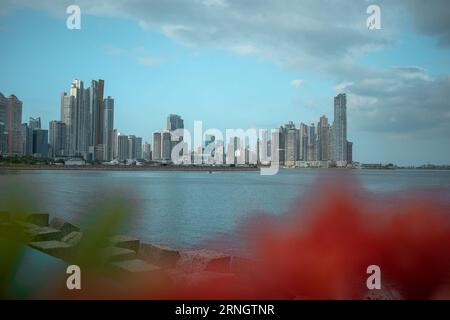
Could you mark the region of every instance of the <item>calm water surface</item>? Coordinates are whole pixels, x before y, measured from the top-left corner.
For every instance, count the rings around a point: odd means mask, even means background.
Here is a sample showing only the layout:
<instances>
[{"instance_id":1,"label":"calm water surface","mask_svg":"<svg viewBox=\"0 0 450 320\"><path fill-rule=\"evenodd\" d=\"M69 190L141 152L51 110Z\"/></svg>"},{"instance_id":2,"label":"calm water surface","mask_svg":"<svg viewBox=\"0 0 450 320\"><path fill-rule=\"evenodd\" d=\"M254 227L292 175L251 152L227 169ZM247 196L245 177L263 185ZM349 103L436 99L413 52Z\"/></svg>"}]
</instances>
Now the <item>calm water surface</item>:
<instances>
[{"instance_id":1,"label":"calm water surface","mask_svg":"<svg viewBox=\"0 0 450 320\"><path fill-rule=\"evenodd\" d=\"M276 176L262 176L257 172L222 172L209 174L205 172L99 171L0 171L0 210L6 206L8 192L13 184L19 184L31 193L32 209L49 212L53 216L59 216L82 225L94 203L101 198L118 197L127 199L130 204L128 220L123 232L151 242L183 248L189 248L210 246L233 250L236 244L230 235L237 227L242 220L256 213L263 212L273 215L283 215L290 207L294 199L312 189L319 177L336 179L351 175L368 193L392 195L413 189L425 189L437 192L450 204L450 171L410 170L332 170L295 169L281 170Z\"/></svg>"}]
</instances>

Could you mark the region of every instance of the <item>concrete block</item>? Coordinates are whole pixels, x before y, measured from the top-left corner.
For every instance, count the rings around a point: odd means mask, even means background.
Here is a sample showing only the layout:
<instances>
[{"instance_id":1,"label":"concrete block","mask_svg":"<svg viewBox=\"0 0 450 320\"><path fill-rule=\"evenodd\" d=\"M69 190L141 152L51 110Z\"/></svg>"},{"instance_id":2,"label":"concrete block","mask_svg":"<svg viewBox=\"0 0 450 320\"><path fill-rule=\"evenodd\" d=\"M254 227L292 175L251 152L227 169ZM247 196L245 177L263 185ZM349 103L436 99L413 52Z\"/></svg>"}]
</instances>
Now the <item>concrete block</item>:
<instances>
[{"instance_id":1,"label":"concrete block","mask_svg":"<svg viewBox=\"0 0 450 320\"><path fill-rule=\"evenodd\" d=\"M69 257L72 252L73 247L66 243L61 241L52 240L50 241L46 241L30 242L29 245L34 248L55 257L60 258L65 258Z\"/></svg>"},{"instance_id":2,"label":"concrete block","mask_svg":"<svg viewBox=\"0 0 450 320\"><path fill-rule=\"evenodd\" d=\"M140 240L136 238L123 235L115 235L117 236L110 237L109 240L111 246L113 246L132 250L136 252L137 253L139 249L140 244Z\"/></svg>"},{"instance_id":3,"label":"concrete block","mask_svg":"<svg viewBox=\"0 0 450 320\"><path fill-rule=\"evenodd\" d=\"M75 231L77 232L81 231L79 227L72 224L63 219L59 218L53 218L50 223L49 226L51 228L56 229L60 231L63 237Z\"/></svg>"},{"instance_id":4,"label":"concrete block","mask_svg":"<svg viewBox=\"0 0 450 320\"><path fill-rule=\"evenodd\" d=\"M138 257L141 259L164 268L174 268L179 260L181 256L178 250L167 247L145 243L141 243L138 254Z\"/></svg>"},{"instance_id":5,"label":"concrete block","mask_svg":"<svg viewBox=\"0 0 450 320\"><path fill-rule=\"evenodd\" d=\"M145 275L159 273L163 270L159 267L139 259L133 259L131 260L122 261L114 262L110 263L111 268L115 271L124 274L134 275L138 274L139 275Z\"/></svg>"},{"instance_id":6,"label":"concrete block","mask_svg":"<svg viewBox=\"0 0 450 320\"><path fill-rule=\"evenodd\" d=\"M136 252L132 250L123 248L113 247L107 247L102 250L101 257L103 261L108 262L117 261L121 261L135 259L136 255Z\"/></svg>"},{"instance_id":7,"label":"concrete block","mask_svg":"<svg viewBox=\"0 0 450 320\"><path fill-rule=\"evenodd\" d=\"M39 227L35 228L31 228L24 231L26 240L29 242L45 241L56 240L60 240L63 235L61 231L60 230L49 227Z\"/></svg>"},{"instance_id":8,"label":"concrete block","mask_svg":"<svg viewBox=\"0 0 450 320\"><path fill-rule=\"evenodd\" d=\"M73 231L67 235L63 237L62 237L61 241L66 243L72 246L76 246L81 241L83 234L82 232Z\"/></svg>"}]
</instances>

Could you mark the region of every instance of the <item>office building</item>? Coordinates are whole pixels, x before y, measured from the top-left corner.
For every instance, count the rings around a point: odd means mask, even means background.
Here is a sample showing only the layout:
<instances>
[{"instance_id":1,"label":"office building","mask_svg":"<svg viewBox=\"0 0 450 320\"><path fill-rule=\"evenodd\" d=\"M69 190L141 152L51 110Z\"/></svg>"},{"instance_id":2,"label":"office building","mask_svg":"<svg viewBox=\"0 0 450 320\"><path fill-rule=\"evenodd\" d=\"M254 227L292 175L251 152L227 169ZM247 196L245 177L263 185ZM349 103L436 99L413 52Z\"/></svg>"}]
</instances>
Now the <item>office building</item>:
<instances>
[{"instance_id":1,"label":"office building","mask_svg":"<svg viewBox=\"0 0 450 320\"><path fill-rule=\"evenodd\" d=\"M34 157L43 158L48 158L48 130L41 129L37 128L37 129L32 130L33 136L33 155Z\"/></svg>"},{"instance_id":2,"label":"office building","mask_svg":"<svg viewBox=\"0 0 450 320\"><path fill-rule=\"evenodd\" d=\"M118 137L118 154L117 159L120 161L128 160L129 158L129 137L126 135L119 134Z\"/></svg>"},{"instance_id":3,"label":"office building","mask_svg":"<svg viewBox=\"0 0 450 320\"><path fill-rule=\"evenodd\" d=\"M22 155L25 156L31 156L33 153L33 130L31 129L29 124L25 123L24 123L22 124L21 125L21 135Z\"/></svg>"},{"instance_id":4,"label":"office building","mask_svg":"<svg viewBox=\"0 0 450 320\"><path fill-rule=\"evenodd\" d=\"M49 124L49 155L51 158L68 157L67 142L67 126L64 122L60 121L51 121Z\"/></svg>"}]
</instances>

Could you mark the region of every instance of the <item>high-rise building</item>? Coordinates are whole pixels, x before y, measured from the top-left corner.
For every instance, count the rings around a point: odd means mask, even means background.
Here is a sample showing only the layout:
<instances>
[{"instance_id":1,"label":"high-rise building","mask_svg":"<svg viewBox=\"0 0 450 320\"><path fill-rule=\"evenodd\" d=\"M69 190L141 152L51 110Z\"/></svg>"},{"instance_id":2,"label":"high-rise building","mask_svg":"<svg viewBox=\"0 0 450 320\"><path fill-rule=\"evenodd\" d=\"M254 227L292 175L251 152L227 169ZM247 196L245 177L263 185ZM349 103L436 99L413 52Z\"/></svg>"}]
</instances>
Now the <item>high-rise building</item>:
<instances>
[{"instance_id":1,"label":"high-rise building","mask_svg":"<svg viewBox=\"0 0 450 320\"><path fill-rule=\"evenodd\" d=\"M168 118L167 116L167 121L166 130L170 132L174 131L178 129L184 129L184 122L180 115L173 114L169 114ZM165 160L170 160L171 158L171 154L172 150L177 144L183 140L182 134L178 141L172 141L170 138L170 146L171 144L170 151L170 158Z\"/></svg>"},{"instance_id":2,"label":"high-rise building","mask_svg":"<svg viewBox=\"0 0 450 320\"><path fill-rule=\"evenodd\" d=\"M328 142L328 160L332 160L334 156L334 147L333 134L333 130L332 126L329 127Z\"/></svg>"},{"instance_id":3,"label":"high-rise building","mask_svg":"<svg viewBox=\"0 0 450 320\"><path fill-rule=\"evenodd\" d=\"M171 134L169 131L165 130L162 134L161 143L161 156L162 160L171 160L172 143L171 142Z\"/></svg>"},{"instance_id":4,"label":"high-rise building","mask_svg":"<svg viewBox=\"0 0 450 320\"><path fill-rule=\"evenodd\" d=\"M353 143L349 141L347 141L347 163L351 164L353 161Z\"/></svg>"},{"instance_id":5,"label":"high-rise building","mask_svg":"<svg viewBox=\"0 0 450 320\"><path fill-rule=\"evenodd\" d=\"M67 94L65 92L61 94L61 120L66 126L66 146L69 157L75 155L76 151L75 139L76 131L76 118L75 97Z\"/></svg>"},{"instance_id":6,"label":"high-rise building","mask_svg":"<svg viewBox=\"0 0 450 320\"><path fill-rule=\"evenodd\" d=\"M174 114L170 114L167 118L167 123L166 130L171 131L173 131L177 129L184 129L184 122L181 116Z\"/></svg>"},{"instance_id":7,"label":"high-rise building","mask_svg":"<svg viewBox=\"0 0 450 320\"><path fill-rule=\"evenodd\" d=\"M31 130L37 129L41 129L41 119L40 117L34 118L31 117L30 116L28 125Z\"/></svg>"},{"instance_id":8,"label":"high-rise building","mask_svg":"<svg viewBox=\"0 0 450 320\"><path fill-rule=\"evenodd\" d=\"M113 129L112 138L112 149L113 147L112 154L112 159L117 159L118 157L118 131L117 129Z\"/></svg>"},{"instance_id":9,"label":"high-rise building","mask_svg":"<svg viewBox=\"0 0 450 320\"><path fill-rule=\"evenodd\" d=\"M337 95L334 99L334 112L333 135L333 141L334 155L333 160L340 161L347 161L347 119L346 96L345 92Z\"/></svg>"},{"instance_id":10,"label":"high-rise building","mask_svg":"<svg viewBox=\"0 0 450 320\"><path fill-rule=\"evenodd\" d=\"M308 139L309 137L308 146L308 161L313 161L317 160L317 137L316 128L314 123L312 123L309 128L309 134Z\"/></svg>"},{"instance_id":11,"label":"high-rise building","mask_svg":"<svg viewBox=\"0 0 450 320\"><path fill-rule=\"evenodd\" d=\"M103 144L104 130L103 131L105 121L104 116L104 111L106 110L103 106L104 98L103 100L104 92L104 80L99 79L99 80L91 80L91 86L89 89L89 107L91 124L90 127L90 146L97 146ZM112 99L112 110L114 106L114 101Z\"/></svg>"},{"instance_id":12,"label":"high-rise building","mask_svg":"<svg viewBox=\"0 0 450 320\"><path fill-rule=\"evenodd\" d=\"M49 124L49 155L51 158L64 157L68 156L67 143L67 126L64 122L60 121L51 121Z\"/></svg>"},{"instance_id":13,"label":"high-rise building","mask_svg":"<svg viewBox=\"0 0 450 320\"><path fill-rule=\"evenodd\" d=\"M66 132L68 153L73 156L81 156L86 159L97 160L110 160L114 158L113 153L113 132L114 110L114 100L110 97L103 99L104 93L104 80L92 80L90 88L85 89L82 81L77 79L72 82L69 94L63 93L61 97L61 119L67 126Z\"/></svg>"},{"instance_id":14,"label":"high-rise building","mask_svg":"<svg viewBox=\"0 0 450 320\"><path fill-rule=\"evenodd\" d=\"M7 108L8 101L6 97L0 92L0 123L6 124L6 120Z\"/></svg>"},{"instance_id":15,"label":"high-rise building","mask_svg":"<svg viewBox=\"0 0 450 320\"><path fill-rule=\"evenodd\" d=\"M161 146L162 140L162 133L158 131L154 131L152 137L152 141L153 145L152 150L152 160L157 160L157 161L162 159L162 144Z\"/></svg>"},{"instance_id":16,"label":"high-rise building","mask_svg":"<svg viewBox=\"0 0 450 320\"><path fill-rule=\"evenodd\" d=\"M285 125L284 131L285 135L285 160L284 164L287 166L293 166L298 159L298 145L299 133L294 124L291 120L289 123Z\"/></svg>"},{"instance_id":17,"label":"high-rise building","mask_svg":"<svg viewBox=\"0 0 450 320\"><path fill-rule=\"evenodd\" d=\"M87 158L88 149L89 145L89 109L88 102L86 98L88 94L89 90L84 90L84 86L83 81L76 79L71 83L70 95L74 97L75 109L75 127L74 136L70 137L73 139L73 144L75 147L75 154L83 157Z\"/></svg>"},{"instance_id":18,"label":"high-rise building","mask_svg":"<svg viewBox=\"0 0 450 320\"><path fill-rule=\"evenodd\" d=\"M307 154L309 139L309 129L307 125L301 122L299 131L300 137L299 136L300 144L300 160L306 161L307 159Z\"/></svg>"},{"instance_id":19,"label":"high-rise building","mask_svg":"<svg viewBox=\"0 0 450 320\"><path fill-rule=\"evenodd\" d=\"M21 131L22 109L22 102L14 95L7 96L6 121L5 125L8 136L8 143L7 141L8 153L10 155L22 155L22 146Z\"/></svg>"},{"instance_id":20,"label":"high-rise building","mask_svg":"<svg viewBox=\"0 0 450 320\"><path fill-rule=\"evenodd\" d=\"M48 156L48 130L41 129L37 128L37 129L32 130L33 134L33 156L36 157L43 158L47 158Z\"/></svg>"},{"instance_id":21,"label":"high-rise building","mask_svg":"<svg viewBox=\"0 0 450 320\"><path fill-rule=\"evenodd\" d=\"M21 125L21 137L22 151L22 155L27 156L31 156L33 153L33 131L30 126L29 124L24 123L22 124Z\"/></svg>"},{"instance_id":22,"label":"high-rise building","mask_svg":"<svg viewBox=\"0 0 450 320\"><path fill-rule=\"evenodd\" d=\"M278 131L279 132L272 132L271 147L272 162L279 163L280 165L284 165L285 157L285 130L283 126L281 126ZM275 142L278 140L278 143Z\"/></svg>"},{"instance_id":23,"label":"high-rise building","mask_svg":"<svg viewBox=\"0 0 450 320\"><path fill-rule=\"evenodd\" d=\"M113 158L113 148L114 112L114 99L109 96L103 100L103 123L102 127L103 135L102 142L104 146L104 155L103 160L111 161Z\"/></svg>"},{"instance_id":24,"label":"high-rise building","mask_svg":"<svg viewBox=\"0 0 450 320\"><path fill-rule=\"evenodd\" d=\"M118 160L122 161L125 160L129 159L129 137L126 135L119 134L118 137Z\"/></svg>"},{"instance_id":25,"label":"high-rise building","mask_svg":"<svg viewBox=\"0 0 450 320\"><path fill-rule=\"evenodd\" d=\"M132 135L129 135L128 138L128 145L129 149L128 154L128 159L136 159L136 136Z\"/></svg>"},{"instance_id":26,"label":"high-rise building","mask_svg":"<svg viewBox=\"0 0 450 320\"><path fill-rule=\"evenodd\" d=\"M143 156L142 156L144 160L149 161L151 160L151 146L148 142L144 142L143 147Z\"/></svg>"},{"instance_id":27,"label":"high-rise building","mask_svg":"<svg viewBox=\"0 0 450 320\"><path fill-rule=\"evenodd\" d=\"M323 115L320 119L317 129L318 136L317 143L318 155L317 160L319 160L324 161L329 160L328 154L329 154L328 150L329 144L329 125L327 117Z\"/></svg>"},{"instance_id":28,"label":"high-rise building","mask_svg":"<svg viewBox=\"0 0 450 320\"><path fill-rule=\"evenodd\" d=\"M0 122L0 155L6 154L7 152L7 137L5 124L2 122Z\"/></svg>"},{"instance_id":29,"label":"high-rise building","mask_svg":"<svg viewBox=\"0 0 450 320\"><path fill-rule=\"evenodd\" d=\"M141 137L136 137L135 144L135 152L134 159L142 159L143 157L142 150L142 146L143 142Z\"/></svg>"}]
</instances>

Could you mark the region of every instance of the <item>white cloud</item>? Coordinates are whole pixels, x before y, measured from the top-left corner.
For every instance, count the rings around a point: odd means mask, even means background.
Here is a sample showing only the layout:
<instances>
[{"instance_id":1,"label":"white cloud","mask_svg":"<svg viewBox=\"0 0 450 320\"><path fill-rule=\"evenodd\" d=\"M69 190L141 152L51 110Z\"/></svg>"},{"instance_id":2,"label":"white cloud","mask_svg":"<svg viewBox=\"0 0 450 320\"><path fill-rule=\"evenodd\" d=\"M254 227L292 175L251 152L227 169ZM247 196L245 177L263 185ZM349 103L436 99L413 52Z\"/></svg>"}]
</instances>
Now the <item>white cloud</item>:
<instances>
[{"instance_id":1,"label":"white cloud","mask_svg":"<svg viewBox=\"0 0 450 320\"><path fill-rule=\"evenodd\" d=\"M294 80L293 80L290 82L293 87L295 88L299 88L304 82L304 80L296 79Z\"/></svg>"},{"instance_id":2,"label":"white cloud","mask_svg":"<svg viewBox=\"0 0 450 320\"><path fill-rule=\"evenodd\" d=\"M104 46L104 51L110 55L119 56L125 56L129 58L142 65L150 67L162 63L162 59L154 56L148 53L146 49L142 47L138 47L127 49L110 45Z\"/></svg>"}]
</instances>

